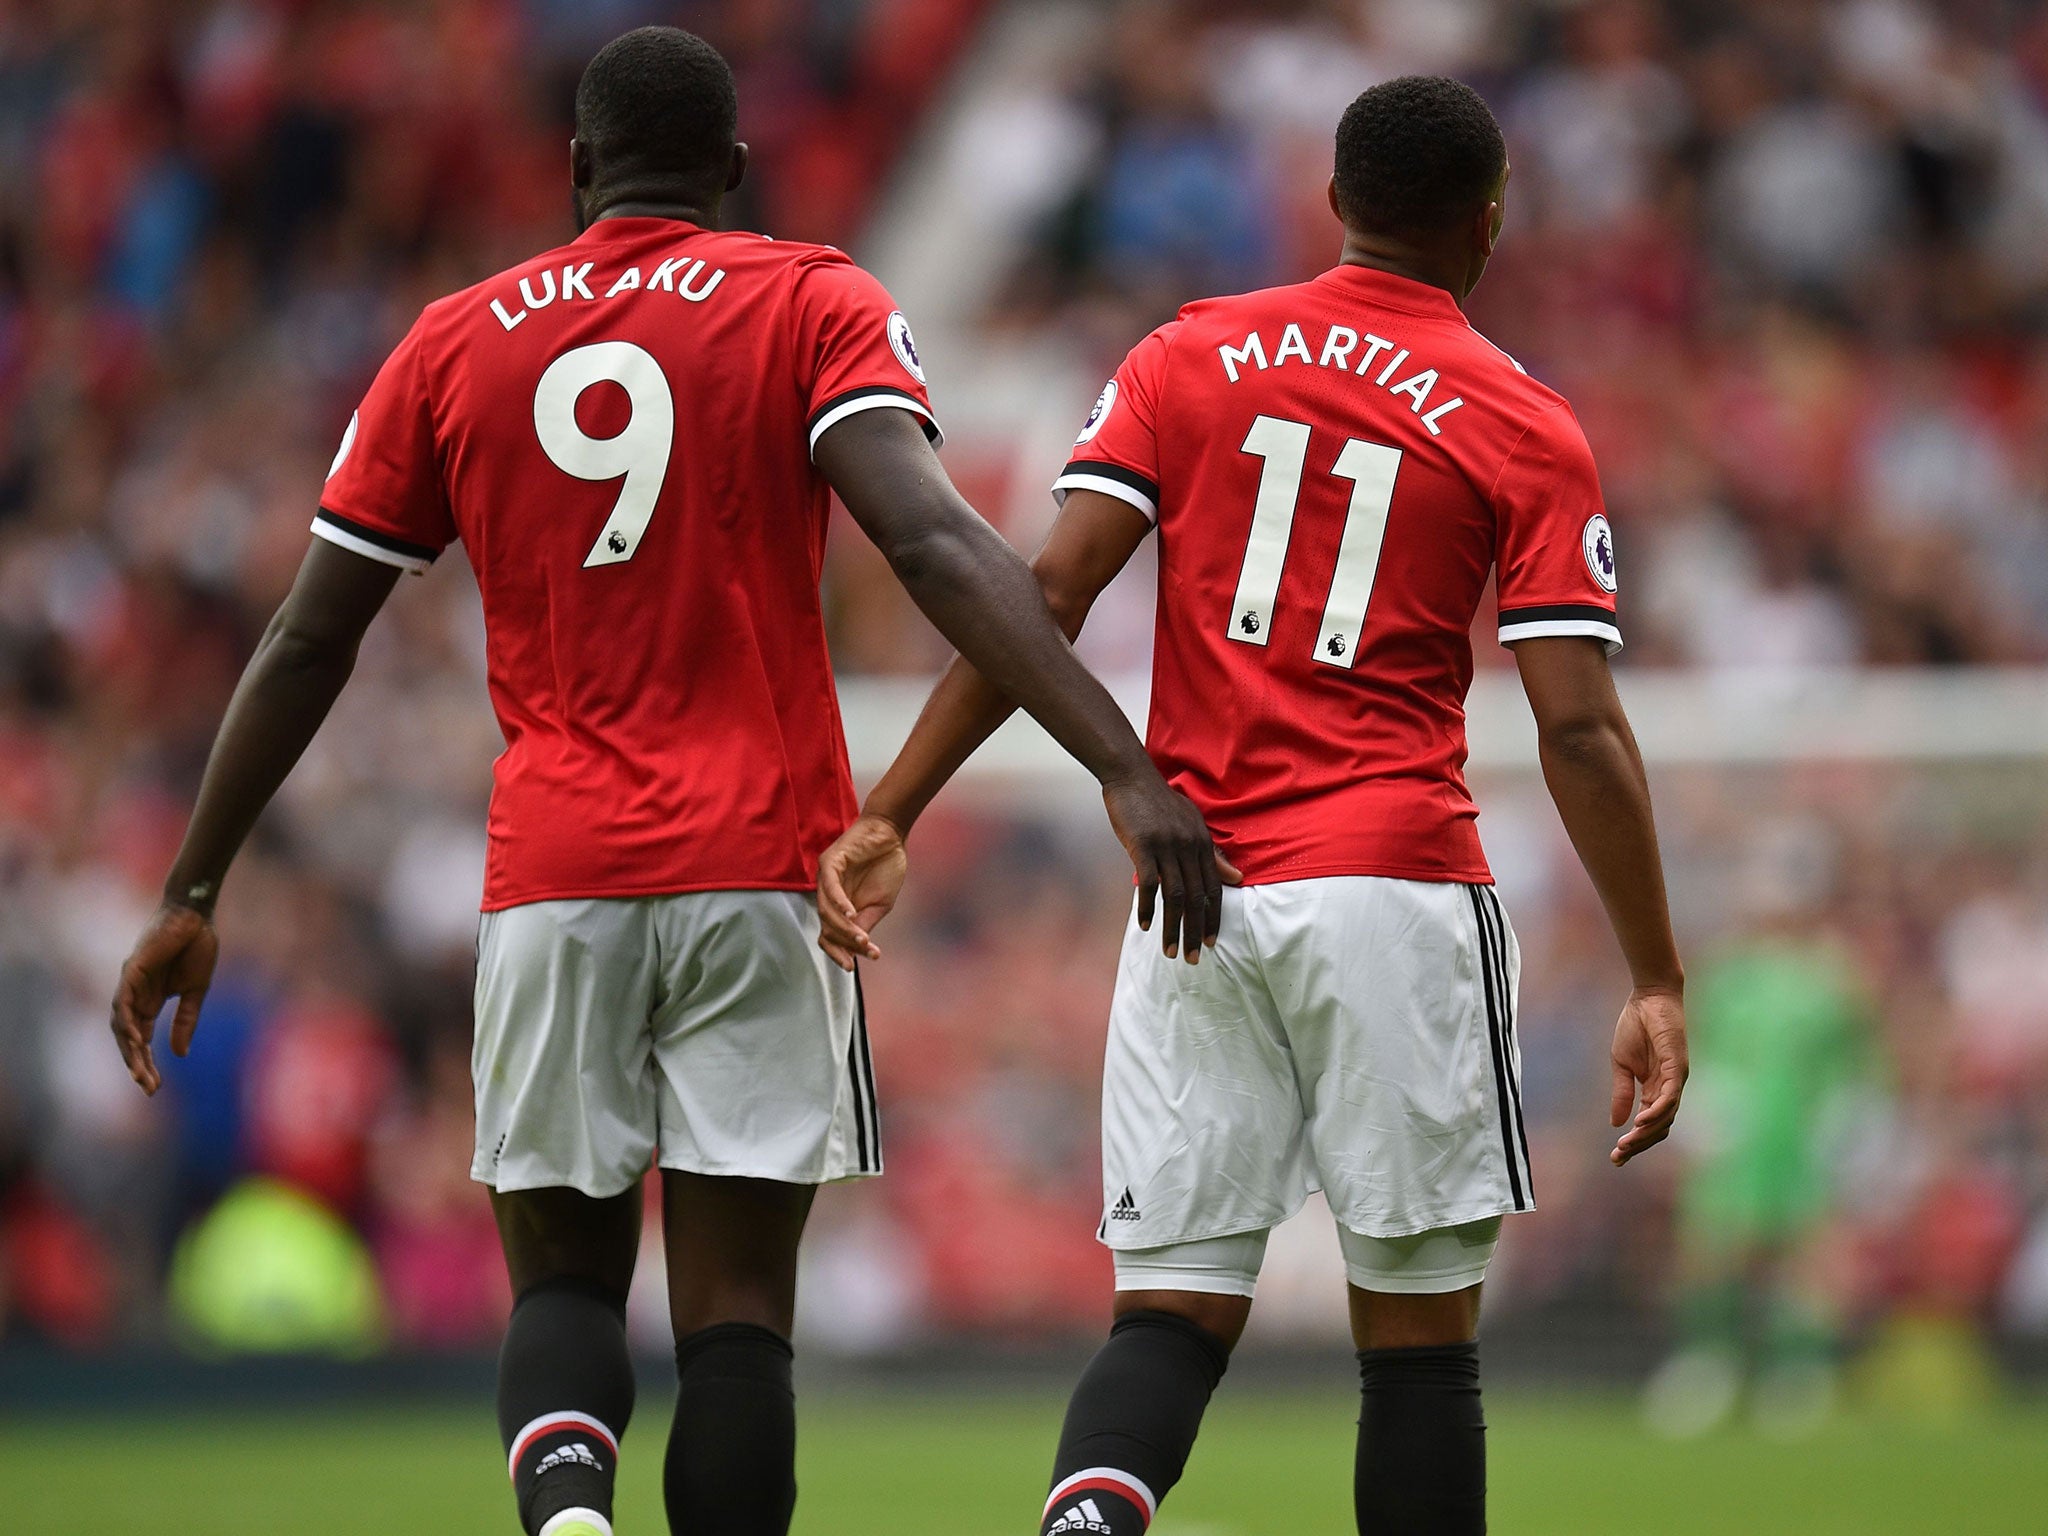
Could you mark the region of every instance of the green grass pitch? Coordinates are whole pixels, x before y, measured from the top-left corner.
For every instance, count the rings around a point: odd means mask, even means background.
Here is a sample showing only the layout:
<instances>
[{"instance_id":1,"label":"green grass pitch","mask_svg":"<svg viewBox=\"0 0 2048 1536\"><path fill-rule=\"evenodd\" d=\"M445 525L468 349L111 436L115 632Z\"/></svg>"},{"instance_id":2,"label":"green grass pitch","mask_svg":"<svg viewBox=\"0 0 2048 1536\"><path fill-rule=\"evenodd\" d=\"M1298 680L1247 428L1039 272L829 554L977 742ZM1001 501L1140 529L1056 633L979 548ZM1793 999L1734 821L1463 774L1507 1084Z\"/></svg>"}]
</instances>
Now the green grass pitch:
<instances>
[{"instance_id":1,"label":"green grass pitch","mask_svg":"<svg viewBox=\"0 0 2048 1536\"><path fill-rule=\"evenodd\" d=\"M1896 1536L2040 1531L2048 1505L2048 1407L2015 1408L1947 1428L1849 1420L1797 1445L1777 1445L1739 1431L1680 1446L1646 1440L1623 1405L1607 1400L1500 1392L1490 1407L1494 1531L1500 1536ZM0 1483L7 1530L70 1536L517 1536L486 1402L467 1409L113 1417L0 1419ZM835 1388L806 1403L796 1536L1020 1536L1033 1530L1060 1408L1056 1399L894 1391L877 1396ZM1350 1531L1350 1403L1225 1387L1186 1478L1154 1529L1157 1536L1343 1536ZM626 1446L620 1536L662 1536L658 1485L664 1404L651 1399Z\"/></svg>"}]
</instances>

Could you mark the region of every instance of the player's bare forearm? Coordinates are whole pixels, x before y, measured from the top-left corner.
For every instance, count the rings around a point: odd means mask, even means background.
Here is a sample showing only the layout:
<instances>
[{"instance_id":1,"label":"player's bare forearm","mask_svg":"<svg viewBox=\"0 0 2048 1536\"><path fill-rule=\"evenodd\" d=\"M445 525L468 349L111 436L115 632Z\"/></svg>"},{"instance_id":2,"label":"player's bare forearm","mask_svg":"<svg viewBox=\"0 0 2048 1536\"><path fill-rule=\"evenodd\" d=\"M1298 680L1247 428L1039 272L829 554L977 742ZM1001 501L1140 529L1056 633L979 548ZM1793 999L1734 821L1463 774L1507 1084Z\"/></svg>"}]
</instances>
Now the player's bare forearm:
<instances>
[{"instance_id":1,"label":"player's bare forearm","mask_svg":"<svg viewBox=\"0 0 2048 1536\"><path fill-rule=\"evenodd\" d=\"M1071 755L1104 784L1155 772L1133 728L1104 688L1079 661L1051 614L1038 584L1017 552L975 512L950 483L915 418L902 411L875 410L854 415L831 428L818 443L816 460L855 518L886 556L913 600L953 646L995 687L1033 715Z\"/></svg>"},{"instance_id":2,"label":"player's bare forearm","mask_svg":"<svg viewBox=\"0 0 2048 1536\"><path fill-rule=\"evenodd\" d=\"M177 1000L170 1038L172 1052L182 1057L190 1047L219 952L211 915L228 868L255 822L319 728L350 673L362 634L390 591L399 571L315 538L287 600L273 619L235 690L208 761L192 820L166 883L164 899L124 963L112 1003L111 1026L130 1076L147 1095L159 1091L163 1080L153 1050L157 1017L170 1000Z\"/></svg>"},{"instance_id":3,"label":"player's bare forearm","mask_svg":"<svg viewBox=\"0 0 2048 1536\"><path fill-rule=\"evenodd\" d=\"M1525 641L1516 647L1516 656L1537 722L1543 775L1563 824L1602 901L1638 990L1682 991L1684 976L1672 930L1649 792L1642 761L1599 642L1574 636Z\"/></svg>"},{"instance_id":4,"label":"player's bare forearm","mask_svg":"<svg viewBox=\"0 0 2048 1536\"><path fill-rule=\"evenodd\" d=\"M901 752L867 798L866 811L890 821L906 833L940 790L1016 708L1014 702L962 657L956 657L930 696ZM1096 599L1135 552L1150 527L1142 514L1126 503L1095 492L1073 492L1031 567L1056 624L1071 643L1079 634Z\"/></svg>"},{"instance_id":5,"label":"player's bare forearm","mask_svg":"<svg viewBox=\"0 0 2048 1536\"><path fill-rule=\"evenodd\" d=\"M1013 714L1017 705L957 655L924 705L906 743L865 800L864 814L881 817L894 825L905 837L930 803L973 754Z\"/></svg>"},{"instance_id":6,"label":"player's bare forearm","mask_svg":"<svg viewBox=\"0 0 2048 1536\"><path fill-rule=\"evenodd\" d=\"M1114 699L1078 660L1031 571L1012 547L954 490L915 417L905 410L871 409L831 426L815 446L815 461L924 613L991 687L1028 712L1103 785L1106 810L1138 873L1140 923L1150 929L1156 897L1165 899L1165 951L1195 961L1220 930L1222 873L1209 831L1194 806L1168 786Z\"/></svg>"},{"instance_id":7,"label":"player's bare forearm","mask_svg":"<svg viewBox=\"0 0 2048 1536\"><path fill-rule=\"evenodd\" d=\"M894 908L909 868L905 843L913 825L928 804L978 746L1013 712L1016 706L961 658L956 657L921 711L908 741L866 800L862 814L819 858L820 946L833 961L851 973L860 957L879 961L883 954L871 934Z\"/></svg>"},{"instance_id":8,"label":"player's bare forearm","mask_svg":"<svg viewBox=\"0 0 2048 1536\"><path fill-rule=\"evenodd\" d=\"M1625 720L1561 728L1542 736L1540 750L1545 780L1566 830L1601 899L1636 988L1682 991L1684 976L1672 930L1651 805L1640 757Z\"/></svg>"},{"instance_id":9,"label":"player's bare forearm","mask_svg":"<svg viewBox=\"0 0 2048 1536\"><path fill-rule=\"evenodd\" d=\"M1598 892L1631 971L1634 987L1617 1021L1611 1053L1610 1123L1621 1131L1609 1158L1618 1167L1667 1138L1675 1121L1689 1069L1683 998L1684 975L1671 926L1646 777L1600 643L1580 636L1521 641L1514 650L1537 723L1543 772L1561 819Z\"/></svg>"},{"instance_id":10,"label":"player's bare forearm","mask_svg":"<svg viewBox=\"0 0 2048 1536\"><path fill-rule=\"evenodd\" d=\"M268 626L233 695L210 754L188 831L165 885L165 901L210 914L229 867L248 834L325 719L352 670L362 635L390 592L399 571L316 538L287 599Z\"/></svg>"}]
</instances>

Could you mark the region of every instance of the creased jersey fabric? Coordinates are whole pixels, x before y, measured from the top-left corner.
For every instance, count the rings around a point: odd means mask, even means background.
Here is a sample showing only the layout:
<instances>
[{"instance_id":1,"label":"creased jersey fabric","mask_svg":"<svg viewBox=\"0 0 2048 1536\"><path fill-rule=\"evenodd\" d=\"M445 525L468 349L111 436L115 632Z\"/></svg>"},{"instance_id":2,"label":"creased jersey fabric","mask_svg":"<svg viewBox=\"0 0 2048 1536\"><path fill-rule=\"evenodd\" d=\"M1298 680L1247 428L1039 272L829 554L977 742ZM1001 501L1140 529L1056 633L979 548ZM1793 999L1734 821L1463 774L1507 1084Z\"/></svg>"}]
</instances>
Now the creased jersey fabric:
<instances>
[{"instance_id":1,"label":"creased jersey fabric","mask_svg":"<svg viewBox=\"0 0 2048 1536\"><path fill-rule=\"evenodd\" d=\"M550 899L647 895L707 889L804 889L815 883L815 858L856 812L818 597L830 491L810 459L819 435L850 414L883 406L911 411L938 437L912 332L883 287L837 251L651 217L600 220L575 241L429 306L380 372L348 427L313 532L358 553L418 571L459 538L477 575L486 619L489 691L507 744L495 766L484 909Z\"/></svg>"},{"instance_id":2,"label":"creased jersey fabric","mask_svg":"<svg viewBox=\"0 0 2048 1536\"><path fill-rule=\"evenodd\" d=\"M1159 597L1148 748L1169 780L1201 808L1226 852L1253 884L1348 874L1473 883L1491 880L1465 779L1464 700L1473 676L1469 634L1490 577L1497 574L1502 644L1546 636L1587 636L1619 649L1613 542L1590 449L1568 404L1472 329L1448 291L1350 264L1306 283L1192 304L1134 348L1098 401L1054 490L1094 489L1129 502L1157 524Z\"/></svg>"}]
</instances>

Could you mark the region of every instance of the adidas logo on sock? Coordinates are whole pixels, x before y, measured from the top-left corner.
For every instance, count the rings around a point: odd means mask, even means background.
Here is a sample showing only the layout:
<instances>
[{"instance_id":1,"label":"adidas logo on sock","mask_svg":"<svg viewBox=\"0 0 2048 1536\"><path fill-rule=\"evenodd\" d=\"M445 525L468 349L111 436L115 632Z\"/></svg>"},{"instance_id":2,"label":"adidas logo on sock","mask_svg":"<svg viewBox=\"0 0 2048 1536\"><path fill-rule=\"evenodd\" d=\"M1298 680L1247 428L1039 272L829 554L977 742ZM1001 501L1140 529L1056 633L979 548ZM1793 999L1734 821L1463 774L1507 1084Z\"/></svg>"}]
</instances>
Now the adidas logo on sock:
<instances>
[{"instance_id":1,"label":"adidas logo on sock","mask_svg":"<svg viewBox=\"0 0 2048 1536\"><path fill-rule=\"evenodd\" d=\"M1069 1533L1095 1533L1099 1536L1114 1536L1111 1526L1104 1520L1099 1506L1091 1499L1084 1499L1048 1528L1045 1536L1065 1536Z\"/></svg>"},{"instance_id":2,"label":"adidas logo on sock","mask_svg":"<svg viewBox=\"0 0 2048 1536\"><path fill-rule=\"evenodd\" d=\"M533 1475L537 1477L565 1465L579 1465L602 1471L604 1467L585 1442L573 1442L551 1451L536 1464Z\"/></svg>"},{"instance_id":3,"label":"adidas logo on sock","mask_svg":"<svg viewBox=\"0 0 2048 1536\"><path fill-rule=\"evenodd\" d=\"M1109 1214L1109 1219L1115 1221L1136 1221L1140 1219L1141 1213L1134 1201L1130 1188L1127 1186Z\"/></svg>"}]
</instances>

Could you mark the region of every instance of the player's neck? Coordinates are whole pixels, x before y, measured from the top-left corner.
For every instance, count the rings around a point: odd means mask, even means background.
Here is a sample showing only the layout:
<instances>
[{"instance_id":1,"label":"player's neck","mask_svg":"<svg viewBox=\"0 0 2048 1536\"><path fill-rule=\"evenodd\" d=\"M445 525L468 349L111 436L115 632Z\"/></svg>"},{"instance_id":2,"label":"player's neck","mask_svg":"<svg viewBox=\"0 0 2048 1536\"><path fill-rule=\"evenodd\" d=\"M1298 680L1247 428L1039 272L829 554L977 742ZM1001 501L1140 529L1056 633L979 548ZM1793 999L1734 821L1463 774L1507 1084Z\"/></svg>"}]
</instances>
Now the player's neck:
<instances>
[{"instance_id":1,"label":"player's neck","mask_svg":"<svg viewBox=\"0 0 2048 1536\"><path fill-rule=\"evenodd\" d=\"M657 218L689 223L705 229L717 229L720 209L716 202L706 204L702 200L680 201L635 198L609 203L585 220L585 229L595 223L618 218Z\"/></svg>"},{"instance_id":2,"label":"player's neck","mask_svg":"<svg viewBox=\"0 0 2048 1536\"><path fill-rule=\"evenodd\" d=\"M1464 260L1446 254L1430 252L1379 236L1364 236L1347 230L1339 264L1360 266L1387 273L1447 291L1461 307L1470 286Z\"/></svg>"}]
</instances>

